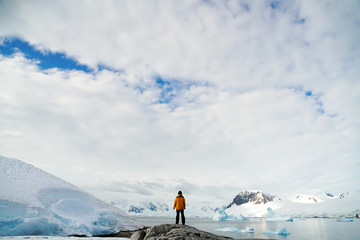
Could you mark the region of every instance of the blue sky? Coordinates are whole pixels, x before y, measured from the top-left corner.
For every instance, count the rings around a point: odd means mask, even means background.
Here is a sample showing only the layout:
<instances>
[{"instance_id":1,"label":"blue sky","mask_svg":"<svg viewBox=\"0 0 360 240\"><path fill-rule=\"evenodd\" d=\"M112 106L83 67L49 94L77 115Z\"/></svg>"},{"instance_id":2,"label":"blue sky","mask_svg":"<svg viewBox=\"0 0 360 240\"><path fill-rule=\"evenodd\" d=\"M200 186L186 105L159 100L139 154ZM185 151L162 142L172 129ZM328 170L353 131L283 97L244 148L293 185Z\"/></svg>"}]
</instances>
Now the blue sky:
<instances>
[{"instance_id":1,"label":"blue sky","mask_svg":"<svg viewBox=\"0 0 360 240\"><path fill-rule=\"evenodd\" d=\"M113 72L119 72L120 71L103 65L98 65L97 69L93 69L86 65L77 62L74 58L68 57L65 53L57 52L53 52L48 50L44 51L37 49L36 46L32 45L28 42L15 37L13 38L5 38L0 46L0 53L4 56L10 57L16 54L22 54L27 59L32 61L42 70L46 70L56 68L62 71L67 71L71 70L94 74L97 71L107 70ZM176 103L171 104L176 95L179 95L183 89L188 89L193 83L185 82L183 83L177 80L167 80L163 79L159 76L154 76L154 81L159 89L161 89L161 93L157 102L161 104L170 104L172 108L177 107Z\"/></svg>"},{"instance_id":2,"label":"blue sky","mask_svg":"<svg viewBox=\"0 0 360 240\"><path fill-rule=\"evenodd\" d=\"M22 53L25 58L36 61L39 68L43 70L53 68L58 68L62 70L77 70L86 72L90 72L94 71L87 66L79 63L74 59L69 57L64 53L47 51L44 52L38 49L33 45L31 45L27 42L18 38L5 38L0 46L0 53L5 56L10 56L16 53Z\"/></svg>"},{"instance_id":3,"label":"blue sky","mask_svg":"<svg viewBox=\"0 0 360 240\"><path fill-rule=\"evenodd\" d=\"M97 71L106 70L114 72L118 72L119 71L103 65L98 65L95 70L86 65L79 63L73 58L69 57L64 53L54 52L47 50L43 51L36 48L36 46L32 45L28 42L15 37L13 38L5 38L0 46L0 53L4 56L10 57L18 53L22 54L25 58L35 62L35 63L41 70L45 70L55 68L65 71L69 70L82 71L85 73L91 73L93 74ZM162 90L157 103L164 104L171 104L173 99L183 91L189 88L196 83L190 81L170 80L163 79L159 76L155 76L153 77L157 87ZM303 94L307 96L313 96L311 91L307 91ZM177 107L176 103L171 105L172 108ZM275 3L274 8L272 4L271 6L275 9L277 5ZM319 112L323 113L323 110L319 109ZM318 105L321 105L320 101Z\"/></svg>"},{"instance_id":4,"label":"blue sky","mask_svg":"<svg viewBox=\"0 0 360 240\"><path fill-rule=\"evenodd\" d=\"M358 188L360 115L358 104L360 88L359 5L358 1L334 2L304 1L237 1L215 2L210 1L124 2L110 1L105 4L97 2L0 1L0 155L21 159L101 196L120 198L166 198L169 190L181 188L194 197L217 191L211 201L225 201L244 189L260 189L271 194L287 193L299 189L320 189L336 194L344 189Z\"/></svg>"}]
</instances>

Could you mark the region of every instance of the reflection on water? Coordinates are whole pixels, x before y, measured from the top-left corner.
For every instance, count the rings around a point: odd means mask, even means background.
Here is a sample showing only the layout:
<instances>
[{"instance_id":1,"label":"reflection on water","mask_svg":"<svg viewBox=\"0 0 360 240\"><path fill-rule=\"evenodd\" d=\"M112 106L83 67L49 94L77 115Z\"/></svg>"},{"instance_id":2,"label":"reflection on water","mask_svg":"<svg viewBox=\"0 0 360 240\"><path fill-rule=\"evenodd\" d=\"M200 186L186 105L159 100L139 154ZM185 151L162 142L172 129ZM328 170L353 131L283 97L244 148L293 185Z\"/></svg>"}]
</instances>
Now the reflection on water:
<instances>
[{"instance_id":1,"label":"reflection on water","mask_svg":"<svg viewBox=\"0 0 360 240\"><path fill-rule=\"evenodd\" d=\"M263 221L259 219L251 219L248 221L232 221L220 222L207 219L193 218L186 218L186 224L208 232L214 233L214 234L227 236L238 239L259 238L268 239L305 240L312 239L347 240L360 239L360 220L354 220L354 222L336 222L335 219L329 219L311 218L292 222L282 221ZM161 217L138 217L135 219L146 226L150 226L158 224L164 224L175 223L175 218ZM254 233L228 232L221 232L215 231L216 229L229 228L232 227L241 230L250 227L254 228ZM262 233L269 230L272 231L277 231L278 229L285 227L291 234L287 236L275 235L268 235Z\"/></svg>"}]
</instances>

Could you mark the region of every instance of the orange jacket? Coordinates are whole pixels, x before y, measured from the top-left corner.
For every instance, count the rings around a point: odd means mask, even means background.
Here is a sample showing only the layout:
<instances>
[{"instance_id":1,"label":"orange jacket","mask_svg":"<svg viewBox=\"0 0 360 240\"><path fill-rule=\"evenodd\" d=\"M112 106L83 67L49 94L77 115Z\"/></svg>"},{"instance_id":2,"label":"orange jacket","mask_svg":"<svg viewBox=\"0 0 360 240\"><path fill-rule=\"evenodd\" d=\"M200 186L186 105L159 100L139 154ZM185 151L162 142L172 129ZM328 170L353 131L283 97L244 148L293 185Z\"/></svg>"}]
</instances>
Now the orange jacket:
<instances>
[{"instance_id":1,"label":"orange jacket","mask_svg":"<svg viewBox=\"0 0 360 240\"><path fill-rule=\"evenodd\" d=\"M172 207L177 209L175 210L184 210L185 208L185 198L181 195L179 195L175 198L174 207Z\"/></svg>"}]
</instances>

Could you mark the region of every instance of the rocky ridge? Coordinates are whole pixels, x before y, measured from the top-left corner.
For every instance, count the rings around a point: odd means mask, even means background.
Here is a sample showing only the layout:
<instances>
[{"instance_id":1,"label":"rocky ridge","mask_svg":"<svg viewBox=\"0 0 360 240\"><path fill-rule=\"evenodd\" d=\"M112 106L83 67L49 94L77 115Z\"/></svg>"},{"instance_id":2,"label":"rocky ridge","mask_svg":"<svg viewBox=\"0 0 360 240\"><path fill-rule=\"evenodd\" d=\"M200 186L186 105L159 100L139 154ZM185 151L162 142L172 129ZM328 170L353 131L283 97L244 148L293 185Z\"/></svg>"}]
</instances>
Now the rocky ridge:
<instances>
[{"instance_id":1,"label":"rocky ridge","mask_svg":"<svg viewBox=\"0 0 360 240\"><path fill-rule=\"evenodd\" d=\"M238 206L249 202L252 202L256 204L265 204L268 202L269 202L273 201L276 196L274 196L264 193L260 191L243 191L237 195L233 200L232 203L226 208L229 208L234 205Z\"/></svg>"},{"instance_id":2,"label":"rocky ridge","mask_svg":"<svg viewBox=\"0 0 360 240\"><path fill-rule=\"evenodd\" d=\"M172 224L160 224L162 225L157 225L133 231L121 231L114 234L94 236L92 237L112 237L131 238L131 240L202 240L206 239L207 240L234 240L230 237L222 236L199 230L191 226L186 225ZM263 238L251 238L251 240L260 240ZM250 240L248 239L242 239L245 240ZM267 240L272 240L271 238Z\"/></svg>"},{"instance_id":3,"label":"rocky ridge","mask_svg":"<svg viewBox=\"0 0 360 240\"><path fill-rule=\"evenodd\" d=\"M228 237L220 236L203 231L197 229L193 227L185 225L171 224L164 224L160 225L156 225L145 229L140 230L131 235L131 240L156 240L154 239L161 240L191 240L204 239L225 240L229 240L233 238Z\"/></svg>"}]
</instances>

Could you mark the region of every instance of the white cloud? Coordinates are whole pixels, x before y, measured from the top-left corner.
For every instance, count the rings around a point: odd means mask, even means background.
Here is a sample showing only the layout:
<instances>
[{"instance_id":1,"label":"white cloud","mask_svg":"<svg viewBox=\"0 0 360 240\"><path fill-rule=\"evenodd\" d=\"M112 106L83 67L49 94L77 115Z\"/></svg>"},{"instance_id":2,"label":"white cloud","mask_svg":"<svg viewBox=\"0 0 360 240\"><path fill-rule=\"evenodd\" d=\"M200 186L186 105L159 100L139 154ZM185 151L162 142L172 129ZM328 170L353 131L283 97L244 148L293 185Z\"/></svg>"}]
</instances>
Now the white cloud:
<instances>
[{"instance_id":1,"label":"white cloud","mask_svg":"<svg viewBox=\"0 0 360 240\"><path fill-rule=\"evenodd\" d=\"M54 70L42 72L20 55L13 58L2 58L0 72L2 81L1 110L2 119L1 150L3 154L26 159L45 167L54 168L51 172L80 183L86 179L95 177L91 182L106 178L115 181L119 179L137 179L142 175L144 180L157 178L170 179L176 177L202 185L211 185L235 183L246 186L257 184L273 189L271 184L299 177L306 173L311 180L305 183L312 186L319 174L324 175L339 175L332 181L339 182L344 177L339 170L347 174L354 172L354 158L359 154L355 151L357 134L347 131L352 128L351 121L337 117L333 118L318 114L316 101L302 92L298 92L291 89L275 89L259 90L242 93L231 91L223 91L213 87L193 86L184 94L185 98L180 107L172 110L165 104L155 104L152 100L125 84L126 78L120 74L104 71L94 75L75 71L65 72ZM195 96L198 100L187 102L187 95ZM303 184L303 178L300 183L292 182L290 186ZM157 91L149 87L147 91ZM350 163L344 165L344 160ZM328 165L323 167L325 161Z\"/></svg>"},{"instance_id":2,"label":"white cloud","mask_svg":"<svg viewBox=\"0 0 360 240\"><path fill-rule=\"evenodd\" d=\"M174 78L189 78L234 86L282 85L297 84L316 79L318 75L338 69L342 72L344 67L352 67L351 59L358 61L357 57L359 36L352 31L356 26L358 3L335 3L329 4L314 2L283 4L286 9L272 10L266 1L260 2L248 2L251 11L247 11L237 2L213 4L193 1L147 2L136 1L126 2L109 1L105 4L101 2L85 2L59 1L55 2L39 1L23 2L5 1L2 16L0 31L5 35L20 35L35 44L57 51L63 51L83 62L95 65L102 63L129 71L137 71L141 69L148 73L147 67L153 72ZM311 71L312 79L298 79L296 76L304 71ZM305 24L295 24L296 17L305 19Z\"/></svg>"},{"instance_id":3,"label":"white cloud","mask_svg":"<svg viewBox=\"0 0 360 240\"><path fill-rule=\"evenodd\" d=\"M94 74L72 71L65 72L55 69L44 72L20 55L12 58L1 57L0 68L1 89L0 102L0 151L2 155L19 158L31 162L80 185L98 185L106 178L114 183L122 179L150 182L155 178L168 179L181 178L197 186L226 186L233 185L279 192L295 187L334 188L359 184L356 174L360 153L358 149L360 110L358 106L360 91L359 76L360 34L357 26L359 5L356 1L339 2L319 1L292 1L279 3L279 8L274 10L264 1L231 1L224 3L210 3L194 1L105 1L2 1L0 8L0 36L20 36L43 50L62 51L83 63L95 66L103 64L123 71L117 73L105 70ZM181 89L171 103L178 106L174 109L165 104L157 104L161 91L153 79L153 75L194 83L188 88ZM305 91L312 91L313 96L306 96ZM143 93L135 88L141 86Z\"/></svg>"}]
</instances>

